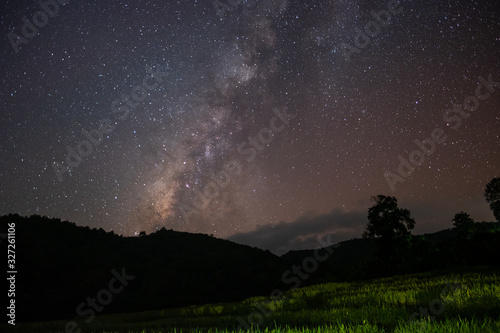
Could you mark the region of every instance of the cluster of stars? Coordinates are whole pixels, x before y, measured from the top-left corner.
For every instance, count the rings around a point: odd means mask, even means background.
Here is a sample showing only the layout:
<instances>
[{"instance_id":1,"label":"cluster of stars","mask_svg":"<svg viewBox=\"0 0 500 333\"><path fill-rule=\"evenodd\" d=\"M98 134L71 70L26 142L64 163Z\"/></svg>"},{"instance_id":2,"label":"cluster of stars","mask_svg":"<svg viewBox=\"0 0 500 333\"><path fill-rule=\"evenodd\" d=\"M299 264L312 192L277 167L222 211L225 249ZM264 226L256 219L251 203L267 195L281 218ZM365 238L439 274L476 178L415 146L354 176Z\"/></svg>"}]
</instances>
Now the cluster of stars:
<instances>
[{"instance_id":1,"label":"cluster of stars","mask_svg":"<svg viewBox=\"0 0 500 333\"><path fill-rule=\"evenodd\" d=\"M480 75L500 81L500 56L499 22L493 3L473 3L461 0L453 4L399 1L400 10L361 51L346 61L341 44L354 44L353 36L390 3L340 0L299 1L289 0L254 1L251 6L243 3L220 16L211 1L168 1L150 0L139 3L108 1L66 2L30 42L13 47L7 36L10 31L22 34L23 16L40 10L39 4L7 2L1 5L0 23L4 30L1 52L5 82L0 89L1 113L0 150L0 213L42 214L131 236L164 228L228 237L285 221L291 224L305 215L312 217L333 211L365 212L373 195L390 193L411 210L417 222L416 232L433 231L449 227L454 213L466 209L477 220L493 219L486 203L480 203L485 184L499 173L500 118L496 110L500 99L500 87L457 131L449 130L449 139L392 193L383 173L397 168L399 155L409 156L415 139L424 140L442 120L444 112L473 90ZM238 147L268 125L275 109L286 109L297 117L248 163ZM102 141L76 166L67 165L68 146L77 151L83 130L98 129L103 118L115 129L103 133ZM186 218L186 207L196 207L196 198L231 161L241 161L241 172L233 176L208 203ZM124 98L158 70L168 72L161 83L148 91L143 101ZM329 226L345 237L360 236L364 222L350 226ZM312 236L300 229L290 247L300 247L300 240ZM68 170L60 181L53 167L55 161ZM112 112L111 104L118 99L120 111ZM119 119L128 104L130 110L126 119Z\"/></svg>"}]
</instances>

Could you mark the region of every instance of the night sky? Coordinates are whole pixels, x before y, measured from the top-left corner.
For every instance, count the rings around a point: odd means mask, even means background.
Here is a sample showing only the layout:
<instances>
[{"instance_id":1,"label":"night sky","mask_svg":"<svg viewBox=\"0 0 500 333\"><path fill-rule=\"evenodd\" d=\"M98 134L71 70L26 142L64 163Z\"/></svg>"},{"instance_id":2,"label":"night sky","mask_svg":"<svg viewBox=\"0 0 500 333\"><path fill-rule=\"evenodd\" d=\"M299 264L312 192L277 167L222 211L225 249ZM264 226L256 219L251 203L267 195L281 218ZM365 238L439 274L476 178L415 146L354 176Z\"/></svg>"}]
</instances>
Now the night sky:
<instances>
[{"instance_id":1,"label":"night sky","mask_svg":"<svg viewBox=\"0 0 500 333\"><path fill-rule=\"evenodd\" d=\"M42 0L40 5L35 1L17 0L0 3L2 84L0 91L0 214L45 215L129 236L145 230L148 234L161 228L209 234L282 253L290 249L315 248L317 236L330 235L329 243L362 236L371 196L380 194L396 196L400 207L409 209L416 221L415 234L451 228L453 215L463 210L478 222L495 220L483 196L485 185L500 174L500 21L497 1L356 1L338 0L296 1L233 0L69 1Z\"/></svg>"}]
</instances>

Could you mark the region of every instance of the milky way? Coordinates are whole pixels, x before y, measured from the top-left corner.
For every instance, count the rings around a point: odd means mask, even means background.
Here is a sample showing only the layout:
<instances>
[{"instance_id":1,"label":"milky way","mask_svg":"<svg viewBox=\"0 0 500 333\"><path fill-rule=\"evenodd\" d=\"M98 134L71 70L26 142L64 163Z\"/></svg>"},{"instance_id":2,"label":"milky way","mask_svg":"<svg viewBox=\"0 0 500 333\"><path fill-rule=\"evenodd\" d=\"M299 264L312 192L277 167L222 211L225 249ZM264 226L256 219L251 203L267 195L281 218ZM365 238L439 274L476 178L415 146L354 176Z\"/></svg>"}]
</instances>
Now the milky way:
<instances>
[{"instance_id":1,"label":"milky way","mask_svg":"<svg viewBox=\"0 0 500 333\"><path fill-rule=\"evenodd\" d=\"M415 216L417 233L450 228L453 215L464 209L477 221L494 219L482 195L487 182L499 175L500 27L494 0L480 4L467 1L430 4L420 1L222 1L94 1L86 2L46 0L41 2L7 1L1 4L3 39L1 53L4 82L0 91L2 106L0 148L0 213L41 214L127 235L163 228L211 234L277 250L314 246L312 238L330 233L338 240L361 236L371 195L393 195Z\"/></svg>"}]
</instances>

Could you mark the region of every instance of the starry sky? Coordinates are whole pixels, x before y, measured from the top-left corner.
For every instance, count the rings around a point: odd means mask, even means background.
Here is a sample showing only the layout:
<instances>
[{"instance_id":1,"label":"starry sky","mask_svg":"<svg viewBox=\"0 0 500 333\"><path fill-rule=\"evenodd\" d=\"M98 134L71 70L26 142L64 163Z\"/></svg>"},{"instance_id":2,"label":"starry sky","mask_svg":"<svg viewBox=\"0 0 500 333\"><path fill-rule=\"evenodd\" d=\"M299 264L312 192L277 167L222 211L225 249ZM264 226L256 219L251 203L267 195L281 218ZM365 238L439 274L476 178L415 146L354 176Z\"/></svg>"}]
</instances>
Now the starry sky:
<instances>
[{"instance_id":1,"label":"starry sky","mask_svg":"<svg viewBox=\"0 0 500 333\"><path fill-rule=\"evenodd\" d=\"M483 196L485 185L500 174L500 23L497 1L439 1L255 0L43 1L10 0L0 3L2 83L0 90L0 214L45 215L129 236L162 228L208 234L283 253L291 249L315 248L317 237L328 235L330 243L362 236L371 197L380 194L396 196L401 207L409 209L416 221L415 235L452 227L452 215L463 210L478 222L495 220Z\"/></svg>"}]
</instances>

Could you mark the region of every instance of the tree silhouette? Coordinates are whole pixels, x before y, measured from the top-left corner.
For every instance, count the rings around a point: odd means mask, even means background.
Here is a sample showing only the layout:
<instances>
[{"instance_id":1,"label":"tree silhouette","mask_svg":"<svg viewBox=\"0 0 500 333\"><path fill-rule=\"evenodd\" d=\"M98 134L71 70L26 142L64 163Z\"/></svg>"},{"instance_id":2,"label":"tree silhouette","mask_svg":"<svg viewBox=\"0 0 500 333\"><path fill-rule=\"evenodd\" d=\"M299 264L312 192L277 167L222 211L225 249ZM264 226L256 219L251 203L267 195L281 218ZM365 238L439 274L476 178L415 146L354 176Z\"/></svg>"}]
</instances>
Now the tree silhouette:
<instances>
[{"instance_id":1,"label":"tree silhouette","mask_svg":"<svg viewBox=\"0 0 500 333\"><path fill-rule=\"evenodd\" d=\"M411 235L410 230L414 228L415 222L413 218L411 218L409 210L399 208L395 197L380 195L371 198L375 203L368 211L368 223L365 231L363 234L363 238L378 238L389 241L396 239L400 239Z\"/></svg>"},{"instance_id":2,"label":"tree silhouette","mask_svg":"<svg viewBox=\"0 0 500 333\"><path fill-rule=\"evenodd\" d=\"M408 260L411 250L411 235L410 230L414 228L415 222L411 217L409 210L398 208L397 198L389 196L379 195L371 199L376 203L368 209L368 223L362 237L373 239L376 245L375 265L374 270L378 270L387 274L393 274L398 271L403 271L407 269L409 264Z\"/></svg>"},{"instance_id":3,"label":"tree silhouette","mask_svg":"<svg viewBox=\"0 0 500 333\"><path fill-rule=\"evenodd\" d=\"M500 177L496 177L491 180L486 186L486 188L484 194L486 200L489 204L492 211L496 219L500 222Z\"/></svg>"},{"instance_id":4,"label":"tree silhouette","mask_svg":"<svg viewBox=\"0 0 500 333\"><path fill-rule=\"evenodd\" d=\"M455 214L453 220L452 218L453 224L457 229L458 234L459 238L465 239L469 239L473 236L475 229L475 223L468 213L462 211L459 213Z\"/></svg>"}]
</instances>

